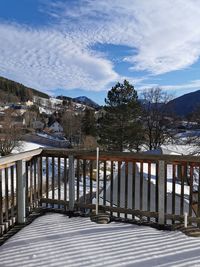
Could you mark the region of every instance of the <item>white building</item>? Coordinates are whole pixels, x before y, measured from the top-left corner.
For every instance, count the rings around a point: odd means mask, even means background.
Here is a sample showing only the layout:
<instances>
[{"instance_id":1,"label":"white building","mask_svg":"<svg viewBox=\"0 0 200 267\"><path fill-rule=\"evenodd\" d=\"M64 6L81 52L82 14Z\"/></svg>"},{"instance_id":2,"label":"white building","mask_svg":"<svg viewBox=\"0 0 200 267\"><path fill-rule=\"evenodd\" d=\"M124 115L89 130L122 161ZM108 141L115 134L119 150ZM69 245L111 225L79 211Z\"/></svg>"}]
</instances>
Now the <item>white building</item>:
<instances>
[{"instance_id":1,"label":"white building","mask_svg":"<svg viewBox=\"0 0 200 267\"><path fill-rule=\"evenodd\" d=\"M56 121L50 125L49 128L51 132L58 133L62 133L63 132L63 128L60 124L60 123L57 122L59 121Z\"/></svg>"}]
</instances>

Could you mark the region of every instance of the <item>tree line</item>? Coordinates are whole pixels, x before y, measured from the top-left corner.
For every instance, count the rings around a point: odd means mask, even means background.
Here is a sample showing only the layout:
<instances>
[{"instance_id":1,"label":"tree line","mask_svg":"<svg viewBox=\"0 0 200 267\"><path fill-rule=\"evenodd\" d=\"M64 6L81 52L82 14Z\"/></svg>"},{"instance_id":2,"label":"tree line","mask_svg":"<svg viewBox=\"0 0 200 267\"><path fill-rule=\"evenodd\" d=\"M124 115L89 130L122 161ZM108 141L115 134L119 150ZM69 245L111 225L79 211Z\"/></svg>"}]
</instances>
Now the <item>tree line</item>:
<instances>
[{"instance_id":1,"label":"tree line","mask_svg":"<svg viewBox=\"0 0 200 267\"><path fill-rule=\"evenodd\" d=\"M22 84L16 82L5 78L4 77L0 77L0 102L7 103L21 102L25 102L33 99L33 95L34 95L45 98L49 98L50 97L46 94L31 88L27 87Z\"/></svg>"}]
</instances>

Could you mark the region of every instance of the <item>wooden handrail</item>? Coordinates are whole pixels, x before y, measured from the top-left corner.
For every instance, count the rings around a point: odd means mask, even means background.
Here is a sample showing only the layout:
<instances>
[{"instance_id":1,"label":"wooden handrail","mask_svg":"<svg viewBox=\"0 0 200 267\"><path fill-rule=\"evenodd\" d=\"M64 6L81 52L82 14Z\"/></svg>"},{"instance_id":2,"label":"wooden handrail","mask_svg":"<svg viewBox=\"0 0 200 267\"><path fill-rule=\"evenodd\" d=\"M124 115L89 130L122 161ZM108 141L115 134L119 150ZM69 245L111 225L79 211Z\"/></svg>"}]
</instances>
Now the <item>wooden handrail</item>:
<instances>
[{"instance_id":1,"label":"wooden handrail","mask_svg":"<svg viewBox=\"0 0 200 267\"><path fill-rule=\"evenodd\" d=\"M14 154L0 158L0 166L5 165L11 166L15 162L21 160L28 160L33 157L39 155L46 157L67 157L70 155L72 155L78 159L82 159L95 160L96 158L96 151L77 150L71 149L53 148L39 148L30 151L18 153L19 154ZM135 161L154 162L158 162L159 160L163 160L168 163L179 163L184 162L198 164L200 163L200 156L194 156L186 155L188 156L176 155L155 155L144 153L121 152L110 152L100 151L100 160L123 161Z\"/></svg>"},{"instance_id":2,"label":"wooden handrail","mask_svg":"<svg viewBox=\"0 0 200 267\"><path fill-rule=\"evenodd\" d=\"M99 159L101 160L122 161L135 161L154 162L158 162L159 160L163 160L167 162L168 163L177 163L181 162L194 163L199 164L200 162L200 157L198 156L184 155L154 155L146 153L142 153L122 152L110 152L100 151L100 154ZM62 149L54 148L56 149L43 148L42 151L41 156L50 157L54 156L55 157L69 157L67 156L72 155L75 157L79 159L83 159L94 160L96 159L96 151L92 151L67 149Z\"/></svg>"},{"instance_id":3,"label":"wooden handrail","mask_svg":"<svg viewBox=\"0 0 200 267\"><path fill-rule=\"evenodd\" d=\"M38 149L31 150L26 152L22 152L17 154L13 154L8 156L2 157L0 159L0 166L5 165L5 166L7 165L11 165L15 162L21 160L26 160L26 161L33 157L41 154L43 149L42 148L38 148Z\"/></svg>"}]
</instances>

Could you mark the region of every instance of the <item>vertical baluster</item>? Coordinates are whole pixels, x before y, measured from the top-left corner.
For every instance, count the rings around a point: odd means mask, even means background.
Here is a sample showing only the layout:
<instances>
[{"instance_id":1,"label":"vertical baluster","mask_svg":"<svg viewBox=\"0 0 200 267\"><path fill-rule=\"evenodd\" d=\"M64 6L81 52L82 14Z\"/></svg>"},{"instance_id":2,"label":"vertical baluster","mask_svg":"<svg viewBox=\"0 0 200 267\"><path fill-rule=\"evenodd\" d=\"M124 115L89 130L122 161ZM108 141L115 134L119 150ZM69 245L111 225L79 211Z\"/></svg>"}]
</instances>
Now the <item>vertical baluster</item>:
<instances>
[{"instance_id":1,"label":"vertical baluster","mask_svg":"<svg viewBox=\"0 0 200 267\"><path fill-rule=\"evenodd\" d=\"M13 167L15 168L13 168L14 176L14 213L16 217L17 214L17 170L16 163Z\"/></svg>"},{"instance_id":2,"label":"vertical baluster","mask_svg":"<svg viewBox=\"0 0 200 267\"><path fill-rule=\"evenodd\" d=\"M25 164L26 172L26 176L25 180L26 184L26 189L25 193L26 197L25 195L26 201L26 216L28 216L30 211L30 204L29 199L30 201L29 196L29 180L30 182L29 177L30 174L29 169L29 165L32 163L29 161L28 160Z\"/></svg>"},{"instance_id":3,"label":"vertical baluster","mask_svg":"<svg viewBox=\"0 0 200 267\"><path fill-rule=\"evenodd\" d=\"M159 168L158 165L158 161L156 164L156 175L155 184L156 182L155 187L156 191L155 192L155 211L158 212L158 207L159 209L158 204L159 195L158 178L159 180L158 175ZM158 218L156 218L156 222L158 222Z\"/></svg>"},{"instance_id":4,"label":"vertical baluster","mask_svg":"<svg viewBox=\"0 0 200 267\"><path fill-rule=\"evenodd\" d=\"M30 207L32 210L33 206L33 160L31 160L30 163L30 184L29 188L30 196Z\"/></svg>"},{"instance_id":5,"label":"vertical baluster","mask_svg":"<svg viewBox=\"0 0 200 267\"><path fill-rule=\"evenodd\" d=\"M61 168L60 161L60 157L58 157L58 200L62 199L61 198L61 181L60 168ZM60 205L58 205L58 208L60 208Z\"/></svg>"},{"instance_id":6,"label":"vertical baluster","mask_svg":"<svg viewBox=\"0 0 200 267\"><path fill-rule=\"evenodd\" d=\"M2 171L0 168L0 225L3 225L3 201L2 186ZM3 231L0 232L1 234Z\"/></svg>"},{"instance_id":7,"label":"vertical baluster","mask_svg":"<svg viewBox=\"0 0 200 267\"><path fill-rule=\"evenodd\" d=\"M193 201L193 175L194 173L193 166L194 165L190 164L190 175L189 180L190 188L189 203L189 217L192 217L192 213Z\"/></svg>"},{"instance_id":8,"label":"vertical baluster","mask_svg":"<svg viewBox=\"0 0 200 267\"><path fill-rule=\"evenodd\" d=\"M42 157L39 157L38 160L38 167L39 171L38 169L39 177L39 198L41 199L43 196L42 190L43 182L43 168Z\"/></svg>"},{"instance_id":9,"label":"vertical baluster","mask_svg":"<svg viewBox=\"0 0 200 267\"><path fill-rule=\"evenodd\" d=\"M200 165L199 165L198 180L198 205L197 212L197 216L200 220ZM197 225L200 229L200 222L199 220Z\"/></svg>"},{"instance_id":10,"label":"vertical baluster","mask_svg":"<svg viewBox=\"0 0 200 267\"><path fill-rule=\"evenodd\" d=\"M118 161L118 187L117 191L118 189L117 194L117 207L120 207L120 201L121 187L121 166L122 162L120 161ZM119 211L117 216L120 217L120 214Z\"/></svg>"},{"instance_id":11,"label":"vertical baluster","mask_svg":"<svg viewBox=\"0 0 200 267\"><path fill-rule=\"evenodd\" d=\"M167 164L165 164L165 168L164 173L165 177L164 178L164 213L167 214ZM165 218L164 223L166 223L166 215Z\"/></svg>"},{"instance_id":12,"label":"vertical baluster","mask_svg":"<svg viewBox=\"0 0 200 267\"><path fill-rule=\"evenodd\" d=\"M83 202L86 203L86 161L84 158L83 163Z\"/></svg>"},{"instance_id":13,"label":"vertical baluster","mask_svg":"<svg viewBox=\"0 0 200 267\"><path fill-rule=\"evenodd\" d=\"M46 159L46 188L45 189L46 193L45 191L46 195L46 199L50 198L49 197L49 160L47 156ZM48 203L46 203L46 207L48 207Z\"/></svg>"},{"instance_id":14,"label":"vertical baluster","mask_svg":"<svg viewBox=\"0 0 200 267\"><path fill-rule=\"evenodd\" d=\"M55 197L55 159L56 158L52 157L52 198L54 201ZM52 204L52 208L54 208L54 204Z\"/></svg>"},{"instance_id":15,"label":"vertical baluster","mask_svg":"<svg viewBox=\"0 0 200 267\"><path fill-rule=\"evenodd\" d=\"M74 157L73 155L69 155L69 209L70 213L73 213L75 209L75 204L74 206L75 202L75 174L74 161Z\"/></svg>"},{"instance_id":16,"label":"vertical baluster","mask_svg":"<svg viewBox=\"0 0 200 267\"><path fill-rule=\"evenodd\" d=\"M143 210L143 179L144 181L143 174L143 162L140 162L140 210ZM142 216L140 216L140 219L142 219Z\"/></svg>"},{"instance_id":17,"label":"vertical baluster","mask_svg":"<svg viewBox=\"0 0 200 267\"><path fill-rule=\"evenodd\" d=\"M8 168L5 168L5 218L7 222L9 219L9 200L8 185Z\"/></svg>"},{"instance_id":18,"label":"vertical baluster","mask_svg":"<svg viewBox=\"0 0 200 267\"><path fill-rule=\"evenodd\" d=\"M112 208L113 204L113 161L111 161L111 168L110 183L110 205ZM113 214L112 210L110 213L111 217Z\"/></svg>"},{"instance_id":19,"label":"vertical baluster","mask_svg":"<svg viewBox=\"0 0 200 267\"><path fill-rule=\"evenodd\" d=\"M128 162L125 162L125 204L124 202L125 205L124 206L126 210L128 207ZM127 214L125 211L125 218L127 218Z\"/></svg>"},{"instance_id":20,"label":"vertical baluster","mask_svg":"<svg viewBox=\"0 0 200 267\"><path fill-rule=\"evenodd\" d=\"M181 166L181 172L180 176L181 182L181 195L180 210L180 215L184 215L184 166Z\"/></svg>"},{"instance_id":21,"label":"vertical baluster","mask_svg":"<svg viewBox=\"0 0 200 267\"><path fill-rule=\"evenodd\" d=\"M104 161L104 162L103 166L104 164L103 173L104 173L103 176L103 205L106 206L106 161Z\"/></svg>"},{"instance_id":22,"label":"vertical baluster","mask_svg":"<svg viewBox=\"0 0 200 267\"><path fill-rule=\"evenodd\" d=\"M80 183L79 185L80 181L80 162L78 158L77 161L77 193L76 200L78 204L79 202L79 196L80 192L79 187Z\"/></svg>"},{"instance_id":23,"label":"vertical baluster","mask_svg":"<svg viewBox=\"0 0 200 267\"><path fill-rule=\"evenodd\" d=\"M148 188L147 203L147 210L150 211L151 207L151 163L148 163ZM150 217L148 217L148 221L150 221Z\"/></svg>"},{"instance_id":24,"label":"vertical baluster","mask_svg":"<svg viewBox=\"0 0 200 267\"><path fill-rule=\"evenodd\" d=\"M41 182L42 173L41 164L41 157L38 157L37 160L37 178L38 182L37 187L37 191L38 205L41 205L40 201L41 197L41 191L40 193L41 189L40 190Z\"/></svg>"},{"instance_id":25,"label":"vertical baluster","mask_svg":"<svg viewBox=\"0 0 200 267\"><path fill-rule=\"evenodd\" d=\"M10 167L11 179L11 216L13 220L14 218L14 204L15 206L14 200L14 196L15 198L14 193L14 167L12 166Z\"/></svg>"},{"instance_id":26,"label":"vertical baluster","mask_svg":"<svg viewBox=\"0 0 200 267\"><path fill-rule=\"evenodd\" d=\"M93 194L93 160L90 160L90 204L92 204Z\"/></svg>"},{"instance_id":27,"label":"vertical baluster","mask_svg":"<svg viewBox=\"0 0 200 267\"><path fill-rule=\"evenodd\" d=\"M136 171L136 162L133 162L132 173L132 209L135 210L135 185ZM132 215L132 219L135 219L135 217L136 216Z\"/></svg>"},{"instance_id":28,"label":"vertical baluster","mask_svg":"<svg viewBox=\"0 0 200 267\"><path fill-rule=\"evenodd\" d=\"M16 192L15 190L16 195L15 202L16 207L15 210L16 216L17 218L18 208L18 185L17 176L18 178L17 173L17 163L15 163L15 170L14 175L15 173L15 178Z\"/></svg>"},{"instance_id":29,"label":"vertical baluster","mask_svg":"<svg viewBox=\"0 0 200 267\"><path fill-rule=\"evenodd\" d=\"M68 180L67 177L68 179L67 174L67 160L65 156L64 161L64 177L63 178L64 182L63 187L64 185L64 200L67 201L67 184ZM66 210L66 205L65 208Z\"/></svg>"},{"instance_id":30,"label":"vertical baluster","mask_svg":"<svg viewBox=\"0 0 200 267\"><path fill-rule=\"evenodd\" d=\"M175 203L176 205L175 201L176 185L176 166L174 163L172 166L173 170L172 168L172 213L174 216L175 212ZM173 220L175 219L172 219L172 223L173 225L175 221Z\"/></svg>"},{"instance_id":31,"label":"vertical baluster","mask_svg":"<svg viewBox=\"0 0 200 267\"><path fill-rule=\"evenodd\" d=\"M34 158L33 162L34 166L33 164L34 170L34 207L37 207L38 205L37 201L38 203L37 188L37 167L36 158Z\"/></svg>"}]
</instances>

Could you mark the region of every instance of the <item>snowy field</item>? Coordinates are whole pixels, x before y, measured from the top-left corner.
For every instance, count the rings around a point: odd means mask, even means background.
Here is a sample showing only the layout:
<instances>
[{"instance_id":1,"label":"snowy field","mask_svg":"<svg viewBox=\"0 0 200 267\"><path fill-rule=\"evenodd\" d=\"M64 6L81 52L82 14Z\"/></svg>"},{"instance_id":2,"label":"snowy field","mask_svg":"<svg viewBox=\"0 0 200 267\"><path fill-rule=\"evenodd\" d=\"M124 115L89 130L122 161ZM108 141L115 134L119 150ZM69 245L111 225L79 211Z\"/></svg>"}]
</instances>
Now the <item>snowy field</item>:
<instances>
[{"instance_id":1,"label":"snowy field","mask_svg":"<svg viewBox=\"0 0 200 267\"><path fill-rule=\"evenodd\" d=\"M179 267L184 266L200 266L200 238L194 238L188 237L179 232L159 231L149 227L132 225L123 223L112 223L105 225L101 225L93 223L87 218L69 218L65 215L50 213L37 219L31 224L23 229L5 243L0 249L0 267L8 267L59 266L63 267L94 266L133 266L149 267L154 266L167 267L175 266Z\"/></svg>"}]
</instances>

